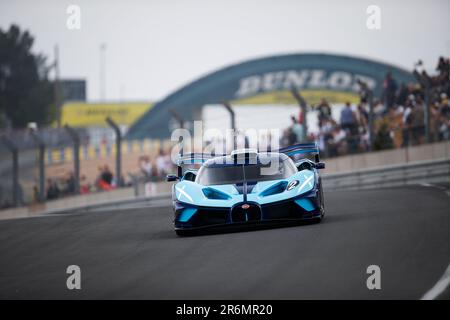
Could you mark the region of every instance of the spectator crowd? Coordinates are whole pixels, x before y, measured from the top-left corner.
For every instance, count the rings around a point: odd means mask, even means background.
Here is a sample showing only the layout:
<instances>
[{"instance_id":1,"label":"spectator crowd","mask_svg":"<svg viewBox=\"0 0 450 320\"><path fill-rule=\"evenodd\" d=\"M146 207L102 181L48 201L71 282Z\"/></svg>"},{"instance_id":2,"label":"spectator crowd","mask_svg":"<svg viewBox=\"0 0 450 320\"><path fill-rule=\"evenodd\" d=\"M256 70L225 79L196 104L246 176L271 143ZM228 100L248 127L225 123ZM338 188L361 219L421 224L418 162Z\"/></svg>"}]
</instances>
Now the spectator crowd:
<instances>
[{"instance_id":1,"label":"spectator crowd","mask_svg":"<svg viewBox=\"0 0 450 320\"><path fill-rule=\"evenodd\" d=\"M139 173L138 178L145 183L151 183L165 180L166 174L173 172L173 165L170 157L170 153L161 149L156 156L144 155L140 156L138 166ZM119 185L117 178L108 165L99 165L97 176L93 182L90 182L86 175L80 175L80 194L85 194L112 190L116 189ZM76 194L75 177L74 172L70 171L63 177L47 179L46 190L46 199L51 200L61 198L67 196ZM122 185L131 186L132 181L126 181L122 176ZM38 189L35 185L34 190L34 198L38 200Z\"/></svg>"},{"instance_id":2,"label":"spectator crowd","mask_svg":"<svg viewBox=\"0 0 450 320\"><path fill-rule=\"evenodd\" d=\"M427 107L429 116L429 132L430 142L450 139L450 107L448 98L450 94L450 59L440 56L435 74L430 76L424 69L421 60L416 65L414 73L419 83L399 84L389 71L386 75L383 84L383 91L381 97L374 97L372 101L373 109L373 126L374 130L373 143L373 150L378 150L403 147L425 143L426 137L426 128L425 124ZM348 101L342 109L338 120L333 118L330 105L326 99L322 99L320 103L311 108L317 111L319 132L305 137L302 125L302 114L297 118L292 115L292 125L284 131L281 144L288 145L308 141L318 141L321 151L328 157L369 151L370 147L369 127L370 95L364 83L360 82L360 100L357 105L353 105Z\"/></svg>"},{"instance_id":3,"label":"spectator crowd","mask_svg":"<svg viewBox=\"0 0 450 320\"><path fill-rule=\"evenodd\" d=\"M80 194L86 194L101 191L108 191L116 188L118 184L116 178L110 169L108 165L102 165L98 167L98 174L94 182L94 183L89 182L85 175L80 175ZM64 177L47 179L46 195L46 199L49 200L57 199L62 197L76 194L76 183L73 171L69 171ZM38 199L38 191L36 186L35 189L35 199Z\"/></svg>"},{"instance_id":4,"label":"spectator crowd","mask_svg":"<svg viewBox=\"0 0 450 320\"><path fill-rule=\"evenodd\" d=\"M155 157L151 157L147 155L144 155L139 158L139 166L140 172L146 183L147 182L155 182L164 180L167 174L173 172L173 165L169 153L165 152L161 149Z\"/></svg>"}]
</instances>

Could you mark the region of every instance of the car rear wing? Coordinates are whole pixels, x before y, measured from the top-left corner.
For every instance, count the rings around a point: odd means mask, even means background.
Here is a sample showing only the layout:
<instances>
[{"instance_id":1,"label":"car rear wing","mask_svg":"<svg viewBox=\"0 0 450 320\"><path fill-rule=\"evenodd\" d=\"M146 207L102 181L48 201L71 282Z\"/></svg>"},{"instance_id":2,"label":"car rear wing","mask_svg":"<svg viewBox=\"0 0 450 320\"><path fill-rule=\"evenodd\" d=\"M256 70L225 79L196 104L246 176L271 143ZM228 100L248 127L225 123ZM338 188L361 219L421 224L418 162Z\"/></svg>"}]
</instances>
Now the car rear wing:
<instances>
[{"instance_id":1,"label":"car rear wing","mask_svg":"<svg viewBox=\"0 0 450 320\"><path fill-rule=\"evenodd\" d=\"M189 154L184 154L179 156L177 160L177 165L180 166L188 164L201 164L214 157L221 156L216 154L195 153L187 153Z\"/></svg>"},{"instance_id":2,"label":"car rear wing","mask_svg":"<svg viewBox=\"0 0 450 320\"><path fill-rule=\"evenodd\" d=\"M225 154L218 154L196 153L187 153L179 156L176 162L177 168L177 175L180 179L183 174L183 165L194 164L203 164L208 160L215 157L221 156L225 156ZM316 164L321 164L317 168L324 166L324 164L320 162L319 149L316 143L302 143L291 146L282 148L275 152L287 154L289 157L299 154L314 154ZM236 151L235 154L241 154Z\"/></svg>"},{"instance_id":3,"label":"car rear wing","mask_svg":"<svg viewBox=\"0 0 450 320\"><path fill-rule=\"evenodd\" d=\"M183 174L183 168L182 170L183 165L196 164L202 164L206 162L206 161L210 159L218 156L222 156L222 154L218 154L196 153L188 153L179 156L176 162L177 167L178 171L178 177L180 177L180 179Z\"/></svg>"},{"instance_id":4,"label":"car rear wing","mask_svg":"<svg viewBox=\"0 0 450 320\"><path fill-rule=\"evenodd\" d=\"M317 144L318 143L300 143L302 144L298 144L291 146L282 148L278 150L279 153L283 153L291 157L292 156L299 154L312 154L314 155L314 159L316 163L320 163L319 148Z\"/></svg>"}]
</instances>

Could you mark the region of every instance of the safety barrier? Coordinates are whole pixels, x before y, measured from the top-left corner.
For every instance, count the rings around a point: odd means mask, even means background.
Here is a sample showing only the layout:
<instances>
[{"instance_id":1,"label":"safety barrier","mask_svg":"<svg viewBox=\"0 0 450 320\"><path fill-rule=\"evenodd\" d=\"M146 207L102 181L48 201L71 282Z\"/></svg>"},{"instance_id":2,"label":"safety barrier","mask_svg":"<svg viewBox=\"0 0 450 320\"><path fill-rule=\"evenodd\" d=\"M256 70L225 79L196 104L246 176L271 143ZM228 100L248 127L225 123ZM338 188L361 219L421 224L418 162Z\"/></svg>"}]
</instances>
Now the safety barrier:
<instances>
[{"instance_id":1,"label":"safety barrier","mask_svg":"<svg viewBox=\"0 0 450 320\"><path fill-rule=\"evenodd\" d=\"M441 159L439 160L423 161L368 169L331 174L326 174L322 177L324 190L344 190L365 189L391 187L413 184L450 182L450 159Z\"/></svg>"},{"instance_id":2,"label":"safety barrier","mask_svg":"<svg viewBox=\"0 0 450 320\"><path fill-rule=\"evenodd\" d=\"M151 203L154 200L164 198L170 199L170 185L164 182L154 184L155 192L152 196L136 195L134 188L123 188L114 190L107 192L101 192L84 195L71 196L42 203L37 203L22 207L0 210L0 220L18 218L38 216L44 214L61 214L79 212L85 212L101 208L105 209L109 208L113 209L118 206L126 204L135 204L145 202Z\"/></svg>"}]
</instances>

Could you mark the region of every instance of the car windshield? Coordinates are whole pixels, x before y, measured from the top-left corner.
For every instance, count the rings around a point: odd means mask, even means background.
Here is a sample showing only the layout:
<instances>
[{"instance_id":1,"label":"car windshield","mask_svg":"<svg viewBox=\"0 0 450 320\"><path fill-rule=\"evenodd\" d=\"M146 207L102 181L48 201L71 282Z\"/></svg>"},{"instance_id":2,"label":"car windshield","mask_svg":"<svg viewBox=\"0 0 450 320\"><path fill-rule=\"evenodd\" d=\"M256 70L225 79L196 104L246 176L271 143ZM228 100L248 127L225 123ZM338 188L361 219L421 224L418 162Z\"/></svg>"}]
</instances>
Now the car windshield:
<instances>
[{"instance_id":1,"label":"car windshield","mask_svg":"<svg viewBox=\"0 0 450 320\"><path fill-rule=\"evenodd\" d=\"M272 157L264 159L265 160L254 164L215 164L203 166L199 171L196 180L197 183L204 185L212 185L233 184L245 181L250 181L255 182L272 180L285 179L289 177L297 172L295 165L290 158L284 155L280 155L279 157Z\"/></svg>"}]
</instances>

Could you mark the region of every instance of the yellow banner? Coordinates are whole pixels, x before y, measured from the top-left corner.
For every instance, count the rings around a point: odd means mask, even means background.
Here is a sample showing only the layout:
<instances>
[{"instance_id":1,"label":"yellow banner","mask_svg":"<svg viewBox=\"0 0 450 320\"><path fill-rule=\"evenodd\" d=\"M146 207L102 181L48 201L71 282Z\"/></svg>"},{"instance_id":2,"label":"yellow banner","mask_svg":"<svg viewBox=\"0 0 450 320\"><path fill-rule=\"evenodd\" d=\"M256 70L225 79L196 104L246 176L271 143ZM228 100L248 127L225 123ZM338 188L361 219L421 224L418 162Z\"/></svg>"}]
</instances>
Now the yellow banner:
<instances>
[{"instance_id":1,"label":"yellow banner","mask_svg":"<svg viewBox=\"0 0 450 320\"><path fill-rule=\"evenodd\" d=\"M359 102L359 98L358 94L354 93L350 93L334 91L330 90L302 90L301 94L308 103L314 105L319 103L322 98L326 98L328 102L333 103L341 103L350 102L354 104ZM234 104L239 104L243 105L250 104L289 104L297 104L296 100L295 100L290 91L275 91L260 94L246 98L240 99L231 102Z\"/></svg>"},{"instance_id":2,"label":"yellow banner","mask_svg":"<svg viewBox=\"0 0 450 320\"><path fill-rule=\"evenodd\" d=\"M62 109L61 122L63 125L67 124L74 127L87 127L91 126L102 127L107 127L105 120L106 117L111 117L114 121L120 125L125 125L130 126L152 107L152 103L94 103L72 102L68 102L63 105Z\"/></svg>"}]
</instances>

